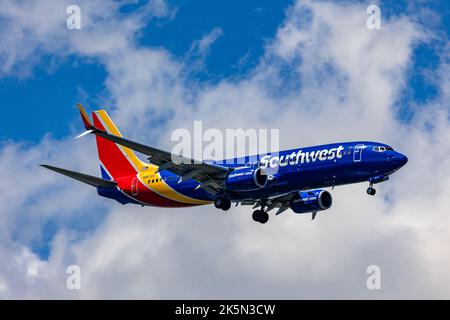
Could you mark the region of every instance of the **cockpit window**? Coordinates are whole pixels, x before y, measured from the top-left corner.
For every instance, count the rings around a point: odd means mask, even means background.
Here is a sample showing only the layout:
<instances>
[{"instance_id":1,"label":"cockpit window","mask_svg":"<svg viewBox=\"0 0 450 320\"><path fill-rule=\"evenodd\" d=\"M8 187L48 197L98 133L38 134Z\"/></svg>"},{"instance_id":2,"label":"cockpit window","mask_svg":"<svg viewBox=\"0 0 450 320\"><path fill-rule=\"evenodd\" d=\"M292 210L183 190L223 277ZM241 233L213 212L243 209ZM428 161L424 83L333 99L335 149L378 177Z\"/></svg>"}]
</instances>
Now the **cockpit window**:
<instances>
[{"instance_id":1,"label":"cockpit window","mask_svg":"<svg viewBox=\"0 0 450 320\"><path fill-rule=\"evenodd\" d=\"M385 146L386 150L394 151L393 150L393 148L389 146Z\"/></svg>"},{"instance_id":2,"label":"cockpit window","mask_svg":"<svg viewBox=\"0 0 450 320\"><path fill-rule=\"evenodd\" d=\"M383 152L387 150L386 147L382 146L377 146L373 147L373 150L377 152Z\"/></svg>"}]
</instances>

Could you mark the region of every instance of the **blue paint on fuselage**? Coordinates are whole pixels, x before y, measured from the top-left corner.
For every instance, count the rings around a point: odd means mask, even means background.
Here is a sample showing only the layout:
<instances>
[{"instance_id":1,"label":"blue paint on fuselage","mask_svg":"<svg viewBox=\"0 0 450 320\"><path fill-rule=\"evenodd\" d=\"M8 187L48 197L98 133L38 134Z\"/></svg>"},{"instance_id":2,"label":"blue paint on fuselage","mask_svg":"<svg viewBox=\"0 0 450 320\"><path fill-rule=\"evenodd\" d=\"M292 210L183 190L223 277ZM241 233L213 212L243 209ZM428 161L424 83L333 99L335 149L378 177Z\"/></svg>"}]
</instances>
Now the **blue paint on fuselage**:
<instances>
[{"instance_id":1,"label":"blue paint on fuselage","mask_svg":"<svg viewBox=\"0 0 450 320\"><path fill-rule=\"evenodd\" d=\"M277 153L266 154L216 161L216 164L234 168L243 166L254 167L260 166L264 159L270 159L277 157L282 161L283 166L274 166L279 170L269 173L274 177L264 188L252 191L240 192L227 192L227 196L232 200L255 199L270 197L295 191L329 187L368 181L372 178L378 176L387 176L393 173L407 162L407 158L384 143L365 141L338 143L281 151ZM175 190L189 197L206 200L212 200L214 196L201 189L194 189L199 184L192 179L178 183L180 177L166 170L161 172L162 178ZM298 153L304 158L302 163L301 156L296 164Z\"/></svg>"},{"instance_id":2,"label":"blue paint on fuselage","mask_svg":"<svg viewBox=\"0 0 450 320\"><path fill-rule=\"evenodd\" d=\"M100 196L112 199L122 204L139 204L138 202L128 196L127 196L117 188L113 189L99 188L97 188L97 192Z\"/></svg>"},{"instance_id":3,"label":"blue paint on fuselage","mask_svg":"<svg viewBox=\"0 0 450 320\"><path fill-rule=\"evenodd\" d=\"M160 171L161 178L173 189L178 192L186 196L197 199L204 200L212 200L212 195L207 192L203 189L194 189L200 184L193 179L189 179L180 183L179 182L180 178L181 177L167 170Z\"/></svg>"}]
</instances>

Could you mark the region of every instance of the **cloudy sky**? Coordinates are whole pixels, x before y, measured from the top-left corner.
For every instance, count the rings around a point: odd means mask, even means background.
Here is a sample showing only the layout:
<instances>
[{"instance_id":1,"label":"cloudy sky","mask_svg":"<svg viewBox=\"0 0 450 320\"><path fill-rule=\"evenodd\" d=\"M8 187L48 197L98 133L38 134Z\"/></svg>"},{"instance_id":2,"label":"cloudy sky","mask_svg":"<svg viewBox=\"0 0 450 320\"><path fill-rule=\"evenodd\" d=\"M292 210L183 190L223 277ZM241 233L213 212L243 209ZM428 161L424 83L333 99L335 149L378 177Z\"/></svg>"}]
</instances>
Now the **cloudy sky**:
<instances>
[{"instance_id":1,"label":"cloudy sky","mask_svg":"<svg viewBox=\"0 0 450 320\"><path fill-rule=\"evenodd\" d=\"M0 0L0 94L3 115L0 119L0 298L398 298L450 298L450 197L450 113L450 6L444 1L233 1L167 1L51 0L29 1ZM378 186L376 197L366 196L366 183L333 189L334 206L311 222L310 215L295 215L288 211L263 225L251 221L251 208L237 207L224 214L211 206L186 209L165 209L120 205L96 195L95 189L41 169L38 163L48 163L96 175L100 175L94 138L72 139L83 130L74 105L81 101L90 110L105 107L128 137L170 150L170 133L177 128L191 128L195 120L202 120L204 128L279 128L281 149L340 141L369 139L387 143L408 156L410 162L389 181ZM81 8L81 30L68 30L66 8L73 3ZM381 9L381 30L368 30L366 8L377 3ZM67 266L78 265L81 270L81 290L66 289ZM367 269L372 264L381 269L381 290L367 290Z\"/></svg>"}]
</instances>

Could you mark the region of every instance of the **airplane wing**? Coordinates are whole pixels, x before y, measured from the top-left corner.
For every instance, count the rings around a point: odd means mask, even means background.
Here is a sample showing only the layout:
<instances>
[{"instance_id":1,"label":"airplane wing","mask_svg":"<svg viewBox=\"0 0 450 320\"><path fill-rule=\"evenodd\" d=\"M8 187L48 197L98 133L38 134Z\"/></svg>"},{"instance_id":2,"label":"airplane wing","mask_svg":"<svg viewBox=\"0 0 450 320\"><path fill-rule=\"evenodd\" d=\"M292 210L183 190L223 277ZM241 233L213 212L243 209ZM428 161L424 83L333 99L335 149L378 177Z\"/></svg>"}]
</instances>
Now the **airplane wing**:
<instances>
[{"instance_id":1,"label":"airplane wing","mask_svg":"<svg viewBox=\"0 0 450 320\"><path fill-rule=\"evenodd\" d=\"M194 179L201 184L196 188L204 188L208 191L212 188L216 190L224 187L224 181L229 172L233 169L227 167L208 162L195 160L171 153L163 150L126 139L96 128L91 122L87 114L82 106L78 103L78 107L87 133L91 133L113 142L141 153L147 155L150 163L159 166L158 171L168 170L180 176L182 181L190 179Z\"/></svg>"},{"instance_id":2,"label":"airplane wing","mask_svg":"<svg viewBox=\"0 0 450 320\"><path fill-rule=\"evenodd\" d=\"M278 209L276 213L276 215L278 215L290 208L290 203L297 195L298 197L298 192L292 192L290 193L271 198L267 199L266 202L267 207L266 210L267 212L272 210L274 209ZM242 205L253 205L254 209L260 206L261 205L261 201L256 199L255 200L251 199L246 200L240 201L241 206Z\"/></svg>"},{"instance_id":3,"label":"airplane wing","mask_svg":"<svg viewBox=\"0 0 450 320\"><path fill-rule=\"evenodd\" d=\"M92 176L72 171L52 166L48 165L40 165L43 167L47 169L51 170L69 177L74 179L85 183L95 187L99 187L109 189L115 188L117 185L117 183L113 181L107 180Z\"/></svg>"}]
</instances>

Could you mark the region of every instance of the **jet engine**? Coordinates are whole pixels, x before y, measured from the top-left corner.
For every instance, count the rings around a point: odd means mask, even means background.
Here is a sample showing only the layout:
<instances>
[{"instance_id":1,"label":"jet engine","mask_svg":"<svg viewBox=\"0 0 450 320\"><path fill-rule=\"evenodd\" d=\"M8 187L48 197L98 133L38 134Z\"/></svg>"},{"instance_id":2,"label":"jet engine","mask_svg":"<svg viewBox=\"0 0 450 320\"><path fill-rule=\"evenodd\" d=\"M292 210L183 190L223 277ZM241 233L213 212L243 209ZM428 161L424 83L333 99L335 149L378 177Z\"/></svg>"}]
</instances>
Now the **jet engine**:
<instances>
[{"instance_id":1,"label":"jet engine","mask_svg":"<svg viewBox=\"0 0 450 320\"><path fill-rule=\"evenodd\" d=\"M241 168L237 168L228 175L226 182L226 186L227 190L234 191L253 191L258 190L263 188L267 185L268 181L268 176L264 173L260 167L256 168L243 167Z\"/></svg>"},{"instance_id":2,"label":"jet engine","mask_svg":"<svg viewBox=\"0 0 450 320\"><path fill-rule=\"evenodd\" d=\"M298 193L296 197L291 200L290 207L295 213L300 214L304 213L315 212L325 210L330 208L332 204L332 196L328 191L320 189L315 190L307 191L302 191Z\"/></svg>"}]
</instances>

